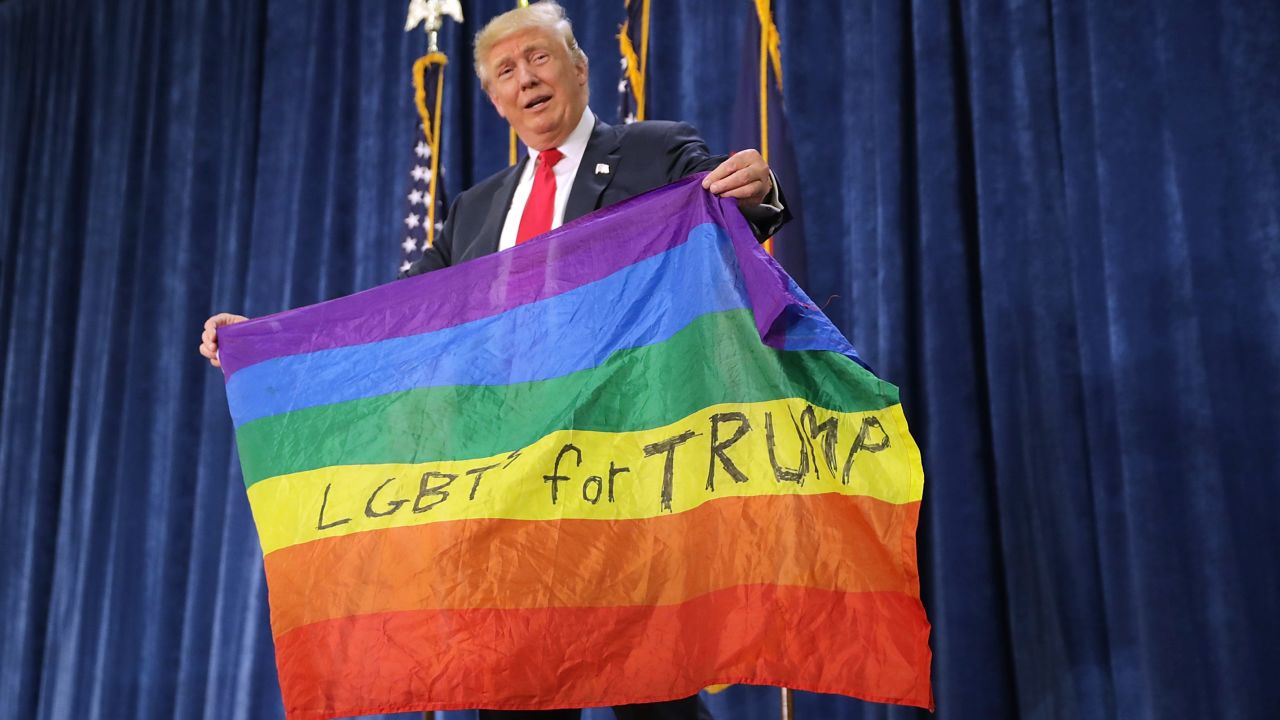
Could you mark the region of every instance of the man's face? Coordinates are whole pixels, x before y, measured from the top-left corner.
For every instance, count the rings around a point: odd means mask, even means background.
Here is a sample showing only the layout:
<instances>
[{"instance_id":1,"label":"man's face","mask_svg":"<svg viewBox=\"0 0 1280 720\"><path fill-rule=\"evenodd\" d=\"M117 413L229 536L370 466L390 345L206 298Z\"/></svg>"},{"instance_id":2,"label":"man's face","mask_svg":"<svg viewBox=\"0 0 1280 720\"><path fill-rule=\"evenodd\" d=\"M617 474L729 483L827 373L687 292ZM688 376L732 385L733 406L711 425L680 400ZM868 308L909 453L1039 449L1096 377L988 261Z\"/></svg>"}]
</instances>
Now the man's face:
<instances>
[{"instance_id":1,"label":"man's face","mask_svg":"<svg viewBox=\"0 0 1280 720\"><path fill-rule=\"evenodd\" d=\"M558 146L566 139L576 125L586 105L587 93L587 68L574 63L562 37L541 29L530 29L511 34L494 45L486 58L489 97L500 115L508 121L522 141L531 148L540 151Z\"/></svg>"}]
</instances>

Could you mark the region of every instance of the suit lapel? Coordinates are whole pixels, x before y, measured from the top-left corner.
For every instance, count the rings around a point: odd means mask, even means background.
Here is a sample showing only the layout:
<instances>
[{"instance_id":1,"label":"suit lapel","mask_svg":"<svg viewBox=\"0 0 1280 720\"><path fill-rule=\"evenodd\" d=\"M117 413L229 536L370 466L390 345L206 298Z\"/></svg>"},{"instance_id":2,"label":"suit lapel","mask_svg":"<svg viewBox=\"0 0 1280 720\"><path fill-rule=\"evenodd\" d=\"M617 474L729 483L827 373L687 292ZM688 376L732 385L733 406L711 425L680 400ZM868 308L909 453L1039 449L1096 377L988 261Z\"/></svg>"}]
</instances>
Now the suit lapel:
<instances>
[{"instance_id":1,"label":"suit lapel","mask_svg":"<svg viewBox=\"0 0 1280 720\"><path fill-rule=\"evenodd\" d=\"M601 196L617 174L620 161L619 149L619 135L617 129L597 119L580 164L565 208L564 222L569 222L585 215L600 207Z\"/></svg>"},{"instance_id":2,"label":"suit lapel","mask_svg":"<svg viewBox=\"0 0 1280 720\"><path fill-rule=\"evenodd\" d=\"M519 179L528 160L527 154L524 159L510 170L493 197L492 204L485 221L476 237L475 243L476 253L470 257L478 257L498 252L502 231L508 211L511 205Z\"/></svg>"}]
</instances>

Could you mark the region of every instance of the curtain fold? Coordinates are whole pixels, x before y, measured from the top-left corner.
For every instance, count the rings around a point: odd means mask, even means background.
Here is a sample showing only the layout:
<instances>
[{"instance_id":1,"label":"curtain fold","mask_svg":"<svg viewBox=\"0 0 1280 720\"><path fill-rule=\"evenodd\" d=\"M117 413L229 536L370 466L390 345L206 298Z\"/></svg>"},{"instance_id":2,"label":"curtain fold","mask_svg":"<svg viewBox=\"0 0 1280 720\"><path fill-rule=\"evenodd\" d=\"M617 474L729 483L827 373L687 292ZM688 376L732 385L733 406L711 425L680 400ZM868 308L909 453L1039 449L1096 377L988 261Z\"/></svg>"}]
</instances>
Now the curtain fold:
<instances>
[{"instance_id":1,"label":"curtain fold","mask_svg":"<svg viewBox=\"0 0 1280 720\"><path fill-rule=\"evenodd\" d=\"M801 180L809 274L806 288L882 376L899 385L928 474L919 542L923 592L932 622L937 712L941 718L1271 717L1280 703L1267 669L1280 665L1280 526L1271 518L1280 502L1280 159L1280 5L1263 2L805 2L776 0L787 104ZM19 718L280 717L259 545L243 490L220 378L196 354L200 323L217 309L260 315L365 289L395 277L415 120L409 71L424 38L403 32L404 3L342 0L126 0L105 4L50 0L0 0L0 681L0 706ZM695 123L715 150L727 152L748 1L653 2L647 113ZM444 173L449 197L507 165L507 130L471 73L470 36L511 1L476 0L441 35L448 57ZM624 3L564 1L591 64L591 106L603 120L616 123L617 43ZM801 692L798 718L926 717L923 713ZM720 717L776 718L776 690L737 687L707 700Z\"/></svg>"}]
</instances>

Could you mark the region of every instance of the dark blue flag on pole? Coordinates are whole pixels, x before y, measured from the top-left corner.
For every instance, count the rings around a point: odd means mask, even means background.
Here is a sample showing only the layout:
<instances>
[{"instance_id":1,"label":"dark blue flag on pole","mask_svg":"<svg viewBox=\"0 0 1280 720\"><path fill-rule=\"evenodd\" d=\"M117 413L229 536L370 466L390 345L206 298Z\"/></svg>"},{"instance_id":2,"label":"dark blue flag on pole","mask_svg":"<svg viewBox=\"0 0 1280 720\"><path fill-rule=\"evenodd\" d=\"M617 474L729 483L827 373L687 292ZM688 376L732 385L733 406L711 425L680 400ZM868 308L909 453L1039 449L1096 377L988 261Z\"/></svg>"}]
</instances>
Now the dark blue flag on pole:
<instances>
[{"instance_id":1,"label":"dark blue flag on pole","mask_svg":"<svg viewBox=\"0 0 1280 720\"><path fill-rule=\"evenodd\" d=\"M788 190L787 203L794 219L766 243L766 248L803 288L807 283L807 267L800 197L799 177L784 106L779 34L773 21L770 0L753 0L747 24L730 145L735 149L758 148L773 171L780 185Z\"/></svg>"}]
</instances>

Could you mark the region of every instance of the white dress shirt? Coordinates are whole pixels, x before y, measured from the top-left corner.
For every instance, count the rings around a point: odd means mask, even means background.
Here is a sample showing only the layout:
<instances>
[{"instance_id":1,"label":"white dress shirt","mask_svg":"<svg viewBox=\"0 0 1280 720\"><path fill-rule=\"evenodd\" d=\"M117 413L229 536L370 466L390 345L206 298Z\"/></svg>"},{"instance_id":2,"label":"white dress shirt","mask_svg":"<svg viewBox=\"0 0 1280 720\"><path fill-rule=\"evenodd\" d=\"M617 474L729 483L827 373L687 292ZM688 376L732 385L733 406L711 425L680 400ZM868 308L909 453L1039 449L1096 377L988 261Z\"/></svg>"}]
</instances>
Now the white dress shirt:
<instances>
[{"instance_id":1,"label":"white dress shirt","mask_svg":"<svg viewBox=\"0 0 1280 720\"><path fill-rule=\"evenodd\" d=\"M556 190L551 230L562 226L569 195L595 124L595 116L589 108L585 108L581 118L564 143L557 148L565 155L553 168L556 181ZM537 158L540 152L529 148L529 159L524 165L509 209L505 218L500 237L499 252L515 246L520 222L532 189ZM742 210L748 220L757 220L783 211L778 194L776 177L771 174L773 186L761 205Z\"/></svg>"},{"instance_id":2,"label":"white dress shirt","mask_svg":"<svg viewBox=\"0 0 1280 720\"><path fill-rule=\"evenodd\" d=\"M595 124L595 116L589 108L585 108L579 121L564 143L557 147L565 156L552 168L557 181L551 230L562 226L569 195ZM510 206L505 219L500 237L499 250L505 250L515 246L520 221L532 190L535 169L539 150L528 149L529 160L525 163Z\"/></svg>"}]
</instances>

